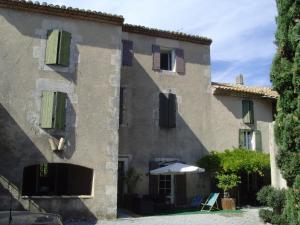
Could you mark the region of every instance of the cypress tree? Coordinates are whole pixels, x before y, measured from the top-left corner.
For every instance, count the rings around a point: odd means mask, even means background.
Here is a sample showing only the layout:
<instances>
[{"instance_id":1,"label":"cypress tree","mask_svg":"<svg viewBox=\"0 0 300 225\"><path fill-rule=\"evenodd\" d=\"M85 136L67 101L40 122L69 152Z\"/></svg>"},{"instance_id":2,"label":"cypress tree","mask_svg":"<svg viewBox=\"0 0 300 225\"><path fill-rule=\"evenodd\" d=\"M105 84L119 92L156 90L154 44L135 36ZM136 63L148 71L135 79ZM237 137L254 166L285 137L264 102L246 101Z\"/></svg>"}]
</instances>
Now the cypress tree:
<instances>
[{"instance_id":1,"label":"cypress tree","mask_svg":"<svg viewBox=\"0 0 300 225\"><path fill-rule=\"evenodd\" d=\"M289 186L291 187L297 175L300 174L300 94L299 96L300 90L300 0L277 0L278 15L276 19L277 25L276 40L277 52L273 60L273 63L271 71L271 79L274 89L278 92L280 96L277 102L277 112L275 128L276 141L279 147L279 152L277 160L280 169Z\"/></svg>"}]
</instances>

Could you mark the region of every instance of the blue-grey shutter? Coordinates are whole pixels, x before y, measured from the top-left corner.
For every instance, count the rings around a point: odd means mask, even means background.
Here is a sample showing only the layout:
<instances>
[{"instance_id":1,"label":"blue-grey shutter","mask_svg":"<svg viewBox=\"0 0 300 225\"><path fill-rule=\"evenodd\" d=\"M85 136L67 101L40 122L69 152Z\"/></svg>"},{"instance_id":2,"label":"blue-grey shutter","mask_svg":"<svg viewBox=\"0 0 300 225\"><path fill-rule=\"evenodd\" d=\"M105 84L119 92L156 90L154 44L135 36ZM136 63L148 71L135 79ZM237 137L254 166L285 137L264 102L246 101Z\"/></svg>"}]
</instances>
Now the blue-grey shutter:
<instances>
[{"instance_id":1,"label":"blue-grey shutter","mask_svg":"<svg viewBox=\"0 0 300 225\"><path fill-rule=\"evenodd\" d=\"M119 124L123 124L123 117L124 101L124 87L121 87L120 90L120 95L119 110Z\"/></svg>"},{"instance_id":2,"label":"blue-grey shutter","mask_svg":"<svg viewBox=\"0 0 300 225\"><path fill-rule=\"evenodd\" d=\"M159 176L155 175L150 175L149 173L149 194L154 199L158 197L159 193ZM150 171L155 169L159 168L159 163L155 161L150 161L149 164L149 172L150 174Z\"/></svg>"},{"instance_id":3,"label":"blue-grey shutter","mask_svg":"<svg viewBox=\"0 0 300 225\"><path fill-rule=\"evenodd\" d=\"M66 93L56 92L55 95L55 128L57 129L64 130L65 128L66 109Z\"/></svg>"},{"instance_id":4,"label":"blue-grey shutter","mask_svg":"<svg viewBox=\"0 0 300 225\"><path fill-rule=\"evenodd\" d=\"M239 148L245 148L244 138L244 134L245 130L241 129L239 129Z\"/></svg>"},{"instance_id":5,"label":"blue-grey shutter","mask_svg":"<svg viewBox=\"0 0 300 225\"><path fill-rule=\"evenodd\" d=\"M185 73L185 67L184 52L182 49L177 49L175 50L176 60L176 72L179 74L184 75Z\"/></svg>"},{"instance_id":6,"label":"blue-grey shutter","mask_svg":"<svg viewBox=\"0 0 300 225\"><path fill-rule=\"evenodd\" d=\"M133 42L129 40L122 40L123 47L122 56L122 65L125 66L132 66L133 58Z\"/></svg>"},{"instance_id":7,"label":"blue-grey shutter","mask_svg":"<svg viewBox=\"0 0 300 225\"><path fill-rule=\"evenodd\" d=\"M154 45L152 45L153 61L153 70L159 71L160 69L160 46Z\"/></svg>"},{"instance_id":8,"label":"blue-grey shutter","mask_svg":"<svg viewBox=\"0 0 300 225\"><path fill-rule=\"evenodd\" d=\"M254 131L255 137L255 150L263 151L262 150L262 140L261 131L257 130Z\"/></svg>"},{"instance_id":9,"label":"blue-grey shutter","mask_svg":"<svg viewBox=\"0 0 300 225\"><path fill-rule=\"evenodd\" d=\"M168 128L169 124L168 117L168 100L167 96L163 93L160 93L159 96L159 123L160 127L164 128Z\"/></svg>"},{"instance_id":10,"label":"blue-grey shutter","mask_svg":"<svg viewBox=\"0 0 300 225\"><path fill-rule=\"evenodd\" d=\"M247 100L242 100L242 109L243 119L244 123L249 124L253 124L254 122L254 114L253 105L253 101Z\"/></svg>"},{"instance_id":11,"label":"blue-grey shutter","mask_svg":"<svg viewBox=\"0 0 300 225\"><path fill-rule=\"evenodd\" d=\"M175 128L176 126L176 118L177 104L176 95L171 93L169 94L168 105L168 127L171 128Z\"/></svg>"}]
</instances>

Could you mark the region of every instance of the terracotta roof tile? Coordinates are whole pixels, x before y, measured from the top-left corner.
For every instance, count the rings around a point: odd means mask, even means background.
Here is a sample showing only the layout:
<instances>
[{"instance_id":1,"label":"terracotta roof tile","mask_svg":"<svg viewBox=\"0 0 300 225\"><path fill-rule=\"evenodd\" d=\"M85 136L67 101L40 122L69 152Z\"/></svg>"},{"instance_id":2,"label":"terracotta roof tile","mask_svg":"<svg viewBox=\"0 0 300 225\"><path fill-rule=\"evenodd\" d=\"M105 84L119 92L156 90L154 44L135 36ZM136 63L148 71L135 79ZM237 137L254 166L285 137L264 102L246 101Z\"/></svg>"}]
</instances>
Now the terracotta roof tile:
<instances>
[{"instance_id":1,"label":"terracotta roof tile","mask_svg":"<svg viewBox=\"0 0 300 225\"><path fill-rule=\"evenodd\" d=\"M185 34L187 33L178 32L163 30L136 25L128 24L124 24L123 27L123 31L125 32L142 34L150 36L160 37L165 38L178 40L182 41L193 42L193 43L209 45L212 43L212 40L208 38L195 35Z\"/></svg>"},{"instance_id":2,"label":"terracotta roof tile","mask_svg":"<svg viewBox=\"0 0 300 225\"><path fill-rule=\"evenodd\" d=\"M223 83L212 82L213 92L214 94L219 95L229 94L229 95L233 94L234 95L254 95L254 96L267 98L276 99L279 97L278 93L270 88L266 87L252 87L243 85L239 85Z\"/></svg>"},{"instance_id":3,"label":"terracotta roof tile","mask_svg":"<svg viewBox=\"0 0 300 225\"><path fill-rule=\"evenodd\" d=\"M45 2L41 3L37 1L33 2L32 1L18 0L0 0L0 8L6 8L26 11L39 13L52 15L73 18L77 19L88 20L98 22L111 23L109 24L123 25L124 18L121 16L94 11L75 8L50 4L48 4Z\"/></svg>"}]
</instances>

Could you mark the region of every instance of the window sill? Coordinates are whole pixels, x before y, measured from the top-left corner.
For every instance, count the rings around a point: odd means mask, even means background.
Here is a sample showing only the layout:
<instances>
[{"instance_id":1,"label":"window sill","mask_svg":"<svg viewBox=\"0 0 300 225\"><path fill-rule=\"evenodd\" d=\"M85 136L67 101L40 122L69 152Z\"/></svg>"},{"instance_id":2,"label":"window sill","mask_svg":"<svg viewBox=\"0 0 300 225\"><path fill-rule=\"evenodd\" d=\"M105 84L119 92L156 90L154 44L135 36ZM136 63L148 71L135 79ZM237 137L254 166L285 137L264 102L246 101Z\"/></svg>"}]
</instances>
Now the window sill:
<instances>
[{"instance_id":1,"label":"window sill","mask_svg":"<svg viewBox=\"0 0 300 225\"><path fill-rule=\"evenodd\" d=\"M162 70L160 71L161 75L172 75L172 76L176 75L176 71L166 70Z\"/></svg>"},{"instance_id":2,"label":"window sill","mask_svg":"<svg viewBox=\"0 0 300 225\"><path fill-rule=\"evenodd\" d=\"M73 195L75 196L71 195L73 196L22 196L22 199L90 199L94 197L90 195L77 195L79 196Z\"/></svg>"}]
</instances>

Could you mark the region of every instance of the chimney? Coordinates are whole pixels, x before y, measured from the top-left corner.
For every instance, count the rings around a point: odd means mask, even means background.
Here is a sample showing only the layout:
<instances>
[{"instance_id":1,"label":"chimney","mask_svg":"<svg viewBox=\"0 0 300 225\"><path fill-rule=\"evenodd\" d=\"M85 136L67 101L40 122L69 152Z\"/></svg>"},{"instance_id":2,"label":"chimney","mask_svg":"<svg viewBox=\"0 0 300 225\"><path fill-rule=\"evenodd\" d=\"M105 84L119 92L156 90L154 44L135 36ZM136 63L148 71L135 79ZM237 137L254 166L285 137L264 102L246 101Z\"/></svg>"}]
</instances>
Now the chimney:
<instances>
[{"instance_id":1,"label":"chimney","mask_svg":"<svg viewBox=\"0 0 300 225\"><path fill-rule=\"evenodd\" d=\"M244 85L244 82L243 75L241 74L237 76L236 79L236 84L239 85Z\"/></svg>"}]
</instances>

